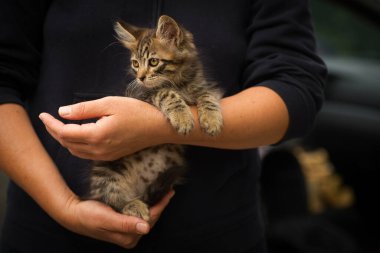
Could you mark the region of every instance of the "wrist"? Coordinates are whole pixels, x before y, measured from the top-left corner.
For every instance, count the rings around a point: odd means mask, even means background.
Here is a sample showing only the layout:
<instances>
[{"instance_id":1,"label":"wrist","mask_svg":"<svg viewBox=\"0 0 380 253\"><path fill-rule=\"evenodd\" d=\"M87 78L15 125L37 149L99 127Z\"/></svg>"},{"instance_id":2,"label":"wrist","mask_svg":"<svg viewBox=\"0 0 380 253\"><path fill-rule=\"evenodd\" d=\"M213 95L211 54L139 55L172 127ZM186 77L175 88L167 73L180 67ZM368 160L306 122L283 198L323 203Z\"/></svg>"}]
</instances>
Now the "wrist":
<instances>
[{"instance_id":1,"label":"wrist","mask_svg":"<svg viewBox=\"0 0 380 253\"><path fill-rule=\"evenodd\" d=\"M209 136L202 131L199 124L197 106L191 106L190 108L192 115L193 113L194 127L189 134L185 135L178 134L164 114L155 107L149 104L147 104L150 108L146 108L143 110L147 113L146 120L146 124L144 124L144 132L147 136L143 137L149 142L147 146L152 146L169 143L175 144L192 145L206 145L212 143L217 138Z\"/></svg>"},{"instance_id":2,"label":"wrist","mask_svg":"<svg viewBox=\"0 0 380 253\"><path fill-rule=\"evenodd\" d=\"M205 141L209 142L209 138L213 139L215 137L210 137L206 134L201 130L199 123L197 107L195 106L191 106L190 109L193 116L194 124L193 128L189 134L184 135L177 133L175 129L171 126L170 122L166 119L164 120L163 124L160 129L160 133L162 134L163 143L170 143L184 145L202 145Z\"/></svg>"},{"instance_id":3,"label":"wrist","mask_svg":"<svg viewBox=\"0 0 380 253\"><path fill-rule=\"evenodd\" d=\"M65 190L55 199L56 203L54 205L53 203L46 208L45 209L54 220L61 225L66 228L71 228L75 222L74 218L75 216L75 207L80 201L79 197L73 193L70 189L66 188L68 189Z\"/></svg>"},{"instance_id":4,"label":"wrist","mask_svg":"<svg viewBox=\"0 0 380 253\"><path fill-rule=\"evenodd\" d=\"M151 136L147 138L150 139L153 143L151 144L156 145L157 145L169 143L174 143L175 137L177 134L166 117L165 118L164 114L155 107L151 106L155 109L153 110L151 119L146 126L148 128L146 132L151 134Z\"/></svg>"}]
</instances>

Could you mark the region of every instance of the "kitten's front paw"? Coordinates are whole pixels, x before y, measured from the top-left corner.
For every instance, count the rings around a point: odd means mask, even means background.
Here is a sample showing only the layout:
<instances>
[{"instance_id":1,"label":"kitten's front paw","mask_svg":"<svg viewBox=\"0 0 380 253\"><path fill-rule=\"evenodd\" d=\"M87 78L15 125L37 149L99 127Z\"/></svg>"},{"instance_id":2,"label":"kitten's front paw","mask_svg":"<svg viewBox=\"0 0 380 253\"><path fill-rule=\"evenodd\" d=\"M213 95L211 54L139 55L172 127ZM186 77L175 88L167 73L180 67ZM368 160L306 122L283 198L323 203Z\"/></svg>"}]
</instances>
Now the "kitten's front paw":
<instances>
[{"instance_id":1,"label":"kitten's front paw","mask_svg":"<svg viewBox=\"0 0 380 253\"><path fill-rule=\"evenodd\" d=\"M174 128L179 134L186 135L190 133L194 126L194 121L191 113L190 110L189 111L178 113L173 114L169 119L171 124Z\"/></svg>"},{"instance_id":2,"label":"kitten's front paw","mask_svg":"<svg viewBox=\"0 0 380 253\"><path fill-rule=\"evenodd\" d=\"M140 200L137 199L130 202L123 208L122 213L126 215L141 218L146 221L149 222L150 220L150 212L148 207L145 203Z\"/></svg>"},{"instance_id":3,"label":"kitten's front paw","mask_svg":"<svg viewBox=\"0 0 380 253\"><path fill-rule=\"evenodd\" d=\"M215 136L220 134L222 130L223 126L223 120L222 115L220 111L205 111L205 112L199 114L200 127L201 125L202 130L211 136Z\"/></svg>"}]
</instances>

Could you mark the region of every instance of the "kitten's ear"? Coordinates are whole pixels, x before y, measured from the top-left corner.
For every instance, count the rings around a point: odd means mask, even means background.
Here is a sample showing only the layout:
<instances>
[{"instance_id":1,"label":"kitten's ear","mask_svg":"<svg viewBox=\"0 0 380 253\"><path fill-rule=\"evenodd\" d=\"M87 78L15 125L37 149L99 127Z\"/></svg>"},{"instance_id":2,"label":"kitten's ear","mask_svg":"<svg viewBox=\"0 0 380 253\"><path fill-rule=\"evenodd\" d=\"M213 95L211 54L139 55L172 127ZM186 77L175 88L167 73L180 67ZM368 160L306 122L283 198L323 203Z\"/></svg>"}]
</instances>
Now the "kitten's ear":
<instances>
[{"instance_id":1,"label":"kitten's ear","mask_svg":"<svg viewBox=\"0 0 380 253\"><path fill-rule=\"evenodd\" d=\"M130 49L136 46L137 42L137 38L136 38L139 32L139 29L120 20L115 23L114 28L115 31L117 35L118 40L125 46Z\"/></svg>"},{"instance_id":2,"label":"kitten's ear","mask_svg":"<svg viewBox=\"0 0 380 253\"><path fill-rule=\"evenodd\" d=\"M175 42L178 47L181 43L183 39L183 33L181 29L174 19L168 16L164 15L162 15L159 19L158 21L156 33L156 37L167 41L171 41Z\"/></svg>"}]
</instances>

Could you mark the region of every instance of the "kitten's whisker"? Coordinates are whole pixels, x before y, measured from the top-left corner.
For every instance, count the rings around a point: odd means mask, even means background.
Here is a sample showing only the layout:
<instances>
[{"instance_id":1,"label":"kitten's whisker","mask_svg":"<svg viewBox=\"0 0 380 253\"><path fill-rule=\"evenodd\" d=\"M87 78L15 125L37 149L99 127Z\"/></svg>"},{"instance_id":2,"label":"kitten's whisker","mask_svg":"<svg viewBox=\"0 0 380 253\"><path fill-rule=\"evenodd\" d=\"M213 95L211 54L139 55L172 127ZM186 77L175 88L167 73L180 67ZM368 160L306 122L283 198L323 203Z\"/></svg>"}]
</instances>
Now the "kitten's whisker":
<instances>
[{"instance_id":1,"label":"kitten's whisker","mask_svg":"<svg viewBox=\"0 0 380 253\"><path fill-rule=\"evenodd\" d=\"M133 96L133 93L134 95L136 89L137 89L139 85L136 79L132 80L128 85L127 89L127 93L129 96Z\"/></svg>"},{"instance_id":2,"label":"kitten's whisker","mask_svg":"<svg viewBox=\"0 0 380 253\"><path fill-rule=\"evenodd\" d=\"M113 42L106 46L101 52L103 52L110 47L115 45L118 44L122 44L120 42L116 41L117 42Z\"/></svg>"}]
</instances>

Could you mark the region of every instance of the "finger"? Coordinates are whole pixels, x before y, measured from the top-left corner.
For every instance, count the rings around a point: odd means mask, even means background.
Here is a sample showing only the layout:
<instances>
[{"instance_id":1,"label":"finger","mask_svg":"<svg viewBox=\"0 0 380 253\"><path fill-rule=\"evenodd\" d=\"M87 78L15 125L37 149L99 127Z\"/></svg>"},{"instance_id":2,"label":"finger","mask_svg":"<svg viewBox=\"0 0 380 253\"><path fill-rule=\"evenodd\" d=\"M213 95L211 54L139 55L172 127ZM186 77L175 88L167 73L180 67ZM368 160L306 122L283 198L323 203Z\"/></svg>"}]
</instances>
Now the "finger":
<instances>
[{"instance_id":1,"label":"finger","mask_svg":"<svg viewBox=\"0 0 380 253\"><path fill-rule=\"evenodd\" d=\"M93 128L93 123L85 124L81 125L75 124L65 124L47 113L40 113L39 117L46 127L48 131L55 139L60 140L75 142L81 142L86 143L80 140L88 138L87 135L92 132Z\"/></svg>"},{"instance_id":2,"label":"finger","mask_svg":"<svg viewBox=\"0 0 380 253\"><path fill-rule=\"evenodd\" d=\"M73 149L68 148L69 152L76 157L88 160L105 161L110 161L115 160L118 158L113 156L105 154L99 154L89 151L80 151Z\"/></svg>"},{"instance_id":3,"label":"finger","mask_svg":"<svg viewBox=\"0 0 380 253\"><path fill-rule=\"evenodd\" d=\"M78 151L74 149L68 148L67 148L70 153L75 156L82 159L91 160L100 160L95 157L97 156L93 154L88 152Z\"/></svg>"},{"instance_id":4,"label":"finger","mask_svg":"<svg viewBox=\"0 0 380 253\"><path fill-rule=\"evenodd\" d=\"M150 227L148 223L143 220L133 216L128 216L115 212L114 211L113 215L108 215L105 219L104 228L110 231L112 231L122 233L126 233L137 234L141 235L146 234L150 231Z\"/></svg>"},{"instance_id":5,"label":"finger","mask_svg":"<svg viewBox=\"0 0 380 253\"><path fill-rule=\"evenodd\" d=\"M96 134L96 127L97 129L96 123L89 123L80 125L78 124L64 124L61 122L62 124L54 123L47 126L49 133L51 133L54 138L63 142L67 144L71 143L80 144L88 144L94 142ZM60 122L55 119L53 120Z\"/></svg>"},{"instance_id":6,"label":"finger","mask_svg":"<svg viewBox=\"0 0 380 253\"><path fill-rule=\"evenodd\" d=\"M58 120L51 115L47 113L41 113L39 116L40 120L42 121L44 125L52 131L54 132L54 135L58 134L57 133L56 129L61 129L64 125L64 123Z\"/></svg>"},{"instance_id":7,"label":"finger","mask_svg":"<svg viewBox=\"0 0 380 253\"><path fill-rule=\"evenodd\" d=\"M86 143L75 142L67 141L66 143L65 141L65 146L72 151L76 153L92 154L94 154L94 147Z\"/></svg>"},{"instance_id":8,"label":"finger","mask_svg":"<svg viewBox=\"0 0 380 253\"><path fill-rule=\"evenodd\" d=\"M71 105L60 107L58 112L60 116L66 119L77 120L90 119L95 118L99 118L103 116L107 116L108 115L108 111L110 100L106 98L101 98L103 99L100 99L89 101L79 103Z\"/></svg>"},{"instance_id":9,"label":"finger","mask_svg":"<svg viewBox=\"0 0 380 253\"><path fill-rule=\"evenodd\" d=\"M172 190L162 198L162 200L152 207L151 207L150 211L152 223L152 227L157 222L161 214L169 203L171 199L175 194L175 192L176 191Z\"/></svg>"},{"instance_id":10,"label":"finger","mask_svg":"<svg viewBox=\"0 0 380 253\"><path fill-rule=\"evenodd\" d=\"M45 126L46 129L48 133L62 145L62 146L75 149L75 150L86 151L90 150L89 145L88 143L79 142L75 142L75 141L68 138L62 138L57 131L56 133L57 129L54 130L47 126Z\"/></svg>"},{"instance_id":11,"label":"finger","mask_svg":"<svg viewBox=\"0 0 380 253\"><path fill-rule=\"evenodd\" d=\"M64 147L68 149L71 154L80 158L85 159L90 159L94 160L99 156L93 153L94 150L89 144L76 142L66 141L65 140L60 138L54 131L47 127L46 128L47 132L55 139Z\"/></svg>"},{"instance_id":12,"label":"finger","mask_svg":"<svg viewBox=\"0 0 380 253\"><path fill-rule=\"evenodd\" d=\"M76 124L67 124L65 125L60 129L59 136L67 142L80 143L87 143L91 142L94 138L96 131L96 127L97 129L96 123L87 123L82 125Z\"/></svg>"},{"instance_id":13,"label":"finger","mask_svg":"<svg viewBox=\"0 0 380 253\"><path fill-rule=\"evenodd\" d=\"M55 132L48 127L45 127L48 133L63 146L65 147L65 144L64 143Z\"/></svg>"},{"instance_id":14,"label":"finger","mask_svg":"<svg viewBox=\"0 0 380 253\"><path fill-rule=\"evenodd\" d=\"M127 249L131 249L135 247L139 241L141 239L142 235L135 235L119 233L112 233L110 236L109 241L115 244Z\"/></svg>"},{"instance_id":15,"label":"finger","mask_svg":"<svg viewBox=\"0 0 380 253\"><path fill-rule=\"evenodd\" d=\"M60 137L59 134L60 129L63 127L64 123L54 118L54 117L47 113L41 113L39 116L39 117L45 126L46 129L51 136L59 142L60 142L60 144L64 146Z\"/></svg>"}]
</instances>

